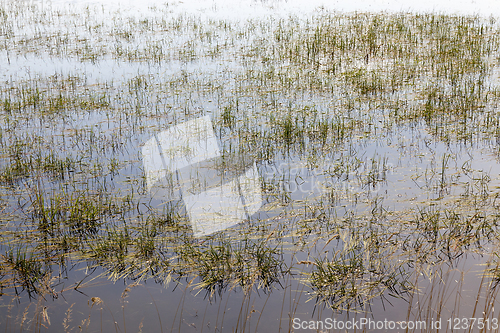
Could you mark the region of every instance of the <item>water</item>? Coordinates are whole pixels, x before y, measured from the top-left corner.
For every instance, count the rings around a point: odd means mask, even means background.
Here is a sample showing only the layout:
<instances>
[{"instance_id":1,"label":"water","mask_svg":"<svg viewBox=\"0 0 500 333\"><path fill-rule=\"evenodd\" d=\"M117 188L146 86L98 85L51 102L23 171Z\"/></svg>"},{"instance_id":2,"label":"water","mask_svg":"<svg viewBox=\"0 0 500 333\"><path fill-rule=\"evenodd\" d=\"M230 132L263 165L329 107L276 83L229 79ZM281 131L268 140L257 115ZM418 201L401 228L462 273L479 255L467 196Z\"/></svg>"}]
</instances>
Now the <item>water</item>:
<instances>
[{"instance_id":1,"label":"water","mask_svg":"<svg viewBox=\"0 0 500 333\"><path fill-rule=\"evenodd\" d=\"M301 331L303 321L321 331L316 321L370 318L377 321L423 320L427 325L463 317L497 318L495 276L485 273L485 267L496 268L499 181L498 146L498 55L492 18L452 21L459 32L442 30L454 18L351 14L331 13L327 10L403 11L407 4L331 2L318 10L316 2L169 3L147 7L134 1L116 3L52 1L23 4L5 2L0 13L1 39L0 144L2 293L0 323L7 330L65 331L70 328L98 331ZM453 12L487 14L488 6L454 1ZM403 39L395 32L416 21L431 28L417 28ZM447 4L419 2L414 11L443 10ZM202 124L206 135L191 135L187 124ZM386 40L370 39L369 29L377 29L378 24L388 28L376 33ZM464 55L459 53L479 40L481 46ZM414 45L425 29L432 38ZM464 44L446 44L454 36ZM472 31L483 24L486 32ZM428 327L409 331L433 331ZM396 48L407 45L411 52Z\"/></svg>"}]
</instances>

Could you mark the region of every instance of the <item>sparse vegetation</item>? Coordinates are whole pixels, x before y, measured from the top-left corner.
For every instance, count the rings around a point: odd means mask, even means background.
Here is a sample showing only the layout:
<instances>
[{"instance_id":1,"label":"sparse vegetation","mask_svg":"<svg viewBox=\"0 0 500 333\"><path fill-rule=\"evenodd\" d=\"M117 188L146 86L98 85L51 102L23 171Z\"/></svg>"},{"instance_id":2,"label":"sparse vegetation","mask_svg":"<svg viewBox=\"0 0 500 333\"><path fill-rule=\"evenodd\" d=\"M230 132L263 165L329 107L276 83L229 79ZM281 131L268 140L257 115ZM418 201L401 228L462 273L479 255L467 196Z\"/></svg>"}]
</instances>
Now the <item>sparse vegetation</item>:
<instances>
[{"instance_id":1,"label":"sparse vegetation","mask_svg":"<svg viewBox=\"0 0 500 333\"><path fill-rule=\"evenodd\" d=\"M217 19L172 11L173 4L149 8L147 13L109 12L100 7L53 9L7 0L0 3L0 56L3 60L0 89L0 326L7 331L126 331L262 331L292 331L292 318L380 316L384 310L393 321L462 317L500 318L494 309L500 275L498 266L499 230L499 175L500 29L495 18L433 14L338 13L320 9L311 15L241 20ZM265 204L251 219L227 230L196 239L180 200L164 201L148 193L140 151L147 139L172 126L209 114L221 152L210 178L239 174L252 162L258 169ZM191 173L195 178L208 172L202 166Z\"/></svg>"}]
</instances>

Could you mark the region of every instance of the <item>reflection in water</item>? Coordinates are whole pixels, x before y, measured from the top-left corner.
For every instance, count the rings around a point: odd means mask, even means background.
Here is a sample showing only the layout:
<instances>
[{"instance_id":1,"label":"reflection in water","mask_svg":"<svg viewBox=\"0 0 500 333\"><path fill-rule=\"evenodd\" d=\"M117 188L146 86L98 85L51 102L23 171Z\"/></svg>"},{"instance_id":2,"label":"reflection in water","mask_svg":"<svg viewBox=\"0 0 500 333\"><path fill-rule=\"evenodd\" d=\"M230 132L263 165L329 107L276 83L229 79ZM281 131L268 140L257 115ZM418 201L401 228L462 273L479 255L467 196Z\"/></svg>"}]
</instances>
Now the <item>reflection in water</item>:
<instances>
[{"instance_id":1,"label":"reflection in water","mask_svg":"<svg viewBox=\"0 0 500 333\"><path fill-rule=\"evenodd\" d=\"M178 170L193 168L195 164L219 157L220 152L209 116L204 116L172 127L148 140L143 147L142 151L144 168L146 173L147 187L151 192L155 185L172 174L180 188L180 195L183 200L196 237L209 235L235 225L251 216L261 207L262 197L259 181L259 175L255 163L241 176L231 181L198 193L192 193L193 184L198 183L199 179L182 180L183 173ZM195 174L201 177L205 176L196 170Z\"/></svg>"}]
</instances>

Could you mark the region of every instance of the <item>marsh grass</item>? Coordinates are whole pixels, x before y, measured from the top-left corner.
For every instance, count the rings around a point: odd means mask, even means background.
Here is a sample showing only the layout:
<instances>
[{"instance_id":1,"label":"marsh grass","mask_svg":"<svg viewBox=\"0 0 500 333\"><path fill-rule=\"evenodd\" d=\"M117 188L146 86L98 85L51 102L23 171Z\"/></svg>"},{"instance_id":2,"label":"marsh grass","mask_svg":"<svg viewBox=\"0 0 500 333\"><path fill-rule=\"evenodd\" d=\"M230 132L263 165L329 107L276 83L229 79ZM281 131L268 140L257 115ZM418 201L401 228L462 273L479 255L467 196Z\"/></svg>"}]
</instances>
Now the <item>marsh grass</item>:
<instances>
[{"instance_id":1,"label":"marsh grass","mask_svg":"<svg viewBox=\"0 0 500 333\"><path fill-rule=\"evenodd\" d=\"M80 11L73 8L51 10L7 0L0 5L0 56L8 66L0 85L1 279L2 296L34 299L15 316L9 314L5 330L52 328L117 331L151 329L147 320L127 321L127 314L139 307L129 294L151 281L185 291L172 302L179 305L170 325L172 331L211 323L206 330L217 330L230 322L234 331L260 331L266 325L276 325L266 317L267 303L281 306L280 330L290 330L292 317L310 310L317 315L376 312L371 305L406 301L408 319L421 317L411 306L429 307L428 318L441 314L452 284L446 275L474 256L484 255L498 246L498 143L499 105L498 71L500 34L494 18L430 14L335 13L320 9L310 16L252 19L239 22L174 12L172 5L150 8L147 14L134 14L89 6ZM177 202L161 203L147 193L139 147L155 133L202 115L210 115L223 156L216 164L218 174L237 174L255 161L261 175L264 205L258 215L234 228L202 239L194 238L187 216ZM492 313L498 281L498 264L482 268L480 290L471 294L484 304L485 315ZM109 300L91 295L94 287L87 279L135 282L114 298L120 301L118 314ZM196 300L218 305L215 322L207 317L186 319L185 301L192 291ZM55 306L47 301L70 292L87 294L87 301ZM55 290L76 265L91 273ZM162 296L152 295L160 330L166 329L163 311L157 306ZM238 313L223 309L229 301L228 295L237 295ZM453 309L460 307L460 297L470 297L470 291L459 287ZM26 62L49 61L44 65L17 72ZM419 288L428 282L431 290ZM461 284L468 273L463 269Z\"/></svg>"}]
</instances>

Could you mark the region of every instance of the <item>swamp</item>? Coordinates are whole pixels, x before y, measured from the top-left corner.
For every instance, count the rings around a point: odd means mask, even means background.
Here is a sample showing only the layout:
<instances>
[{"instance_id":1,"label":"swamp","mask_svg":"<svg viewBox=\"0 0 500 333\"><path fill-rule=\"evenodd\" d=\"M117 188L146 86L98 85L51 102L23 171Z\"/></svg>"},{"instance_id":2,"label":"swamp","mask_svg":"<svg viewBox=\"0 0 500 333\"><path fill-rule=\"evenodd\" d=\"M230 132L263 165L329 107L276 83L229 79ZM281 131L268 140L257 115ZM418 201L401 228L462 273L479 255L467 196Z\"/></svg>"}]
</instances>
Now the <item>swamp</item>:
<instances>
[{"instance_id":1,"label":"swamp","mask_svg":"<svg viewBox=\"0 0 500 333\"><path fill-rule=\"evenodd\" d=\"M321 7L307 13L273 12L273 1L258 3L270 11L242 18L216 14L224 8L187 12L175 1L144 7L141 11L98 4L57 6L43 1L1 0L0 5L0 331L11 332L425 332L499 332L500 305L496 298L500 285L500 23L495 16L407 12L340 12Z\"/></svg>"}]
</instances>

